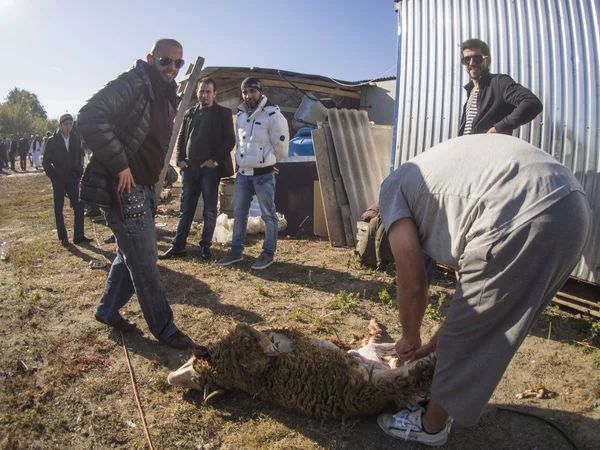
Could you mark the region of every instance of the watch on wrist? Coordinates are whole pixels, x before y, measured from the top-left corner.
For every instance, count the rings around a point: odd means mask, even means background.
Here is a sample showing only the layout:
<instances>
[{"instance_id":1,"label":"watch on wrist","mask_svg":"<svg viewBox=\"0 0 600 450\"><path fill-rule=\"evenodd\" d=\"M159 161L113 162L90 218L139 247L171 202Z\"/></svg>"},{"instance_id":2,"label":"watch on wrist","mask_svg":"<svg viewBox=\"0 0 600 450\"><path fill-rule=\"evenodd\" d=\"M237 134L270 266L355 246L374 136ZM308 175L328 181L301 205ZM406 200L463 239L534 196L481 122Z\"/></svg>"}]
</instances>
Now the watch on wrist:
<instances>
[{"instance_id":1,"label":"watch on wrist","mask_svg":"<svg viewBox=\"0 0 600 450\"><path fill-rule=\"evenodd\" d=\"M213 160L213 163L215 167L218 167L219 163L217 161Z\"/></svg>"}]
</instances>

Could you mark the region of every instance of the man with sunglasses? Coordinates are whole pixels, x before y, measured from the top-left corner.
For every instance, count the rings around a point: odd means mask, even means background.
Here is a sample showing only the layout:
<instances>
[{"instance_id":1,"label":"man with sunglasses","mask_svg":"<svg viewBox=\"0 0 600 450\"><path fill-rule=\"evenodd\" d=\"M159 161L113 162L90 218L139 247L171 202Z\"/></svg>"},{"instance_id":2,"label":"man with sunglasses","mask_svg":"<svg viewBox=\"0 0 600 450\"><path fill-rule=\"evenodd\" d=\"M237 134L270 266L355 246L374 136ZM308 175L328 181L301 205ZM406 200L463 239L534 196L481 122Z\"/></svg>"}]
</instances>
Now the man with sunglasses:
<instances>
[{"instance_id":1,"label":"man with sunglasses","mask_svg":"<svg viewBox=\"0 0 600 450\"><path fill-rule=\"evenodd\" d=\"M510 135L516 128L533 120L543 109L541 101L530 90L515 82L510 76L503 74L491 74L489 70L491 63L490 49L486 43L478 39L467 39L461 46L462 57L461 62L472 80L465 87L468 97L463 109L458 136L487 133L500 133Z\"/></svg>"},{"instance_id":2,"label":"man with sunglasses","mask_svg":"<svg viewBox=\"0 0 600 450\"><path fill-rule=\"evenodd\" d=\"M95 311L96 320L124 332L135 330L136 325L123 318L119 312L135 292L151 333L160 341L174 348L187 348L193 342L174 325L172 310L166 299L166 291L157 267L157 247L154 217L157 205L154 185L158 180L163 167L179 101L175 79L184 62L182 45L174 39L160 39L154 45L144 61L138 60L132 68L112 81L86 101L78 115L79 132L92 152L92 156L82 179L81 197L102 207L105 218L116 239L117 254L111 266L104 291Z\"/></svg>"}]
</instances>

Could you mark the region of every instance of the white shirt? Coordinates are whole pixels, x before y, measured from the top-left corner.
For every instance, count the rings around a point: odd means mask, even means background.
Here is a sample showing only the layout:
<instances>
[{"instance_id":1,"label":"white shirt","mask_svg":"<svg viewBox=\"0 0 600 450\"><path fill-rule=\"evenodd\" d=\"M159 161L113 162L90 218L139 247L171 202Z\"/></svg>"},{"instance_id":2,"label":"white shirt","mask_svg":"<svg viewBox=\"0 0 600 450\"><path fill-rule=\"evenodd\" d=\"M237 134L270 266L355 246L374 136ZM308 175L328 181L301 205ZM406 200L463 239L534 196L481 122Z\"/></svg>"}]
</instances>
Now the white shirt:
<instances>
[{"instance_id":1,"label":"white shirt","mask_svg":"<svg viewBox=\"0 0 600 450\"><path fill-rule=\"evenodd\" d=\"M61 137L63 137L67 151L68 153L69 151L69 143L70 133L65 139L64 135L61 134Z\"/></svg>"}]
</instances>

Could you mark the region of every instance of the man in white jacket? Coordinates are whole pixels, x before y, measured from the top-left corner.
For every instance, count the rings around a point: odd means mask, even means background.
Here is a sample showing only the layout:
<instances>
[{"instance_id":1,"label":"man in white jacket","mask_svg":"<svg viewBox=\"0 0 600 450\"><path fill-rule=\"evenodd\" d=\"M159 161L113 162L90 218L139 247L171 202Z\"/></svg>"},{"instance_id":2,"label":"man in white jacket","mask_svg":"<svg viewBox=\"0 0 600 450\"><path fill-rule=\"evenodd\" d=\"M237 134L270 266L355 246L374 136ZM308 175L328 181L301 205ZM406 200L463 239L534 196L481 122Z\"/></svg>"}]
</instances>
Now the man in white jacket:
<instances>
[{"instance_id":1,"label":"man in white jacket","mask_svg":"<svg viewBox=\"0 0 600 450\"><path fill-rule=\"evenodd\" d=\"M249 210L253 196L257 196L265 229L265 236L261 254L250 268L261 271L273 264L277 244L278 222L275 204L275 163L288 156L289 130L287 121L280 111L279 107L269 102L262 92L263 88L259 78L249 77L242 82L241 88L244 101L238 108L236 123L236 157L237 171L234 189L234 225L231 250L217 264L221 266L227 266L243 260L243 242L246 236Z\"/></svg>"}]
</instances>

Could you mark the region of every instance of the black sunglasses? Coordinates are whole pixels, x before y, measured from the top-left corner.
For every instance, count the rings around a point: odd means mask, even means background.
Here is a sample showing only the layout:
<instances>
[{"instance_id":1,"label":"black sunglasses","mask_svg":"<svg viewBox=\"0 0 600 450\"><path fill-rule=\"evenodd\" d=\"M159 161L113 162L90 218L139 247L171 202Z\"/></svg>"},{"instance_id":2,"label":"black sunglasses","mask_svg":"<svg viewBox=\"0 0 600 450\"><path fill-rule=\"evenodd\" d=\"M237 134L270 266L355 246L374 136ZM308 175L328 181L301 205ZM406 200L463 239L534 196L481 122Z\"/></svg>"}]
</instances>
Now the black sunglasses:
<instances>
[{"instance_id":1,"label":"black sunglasses","mask_svg":"<svg viewBox=\"0 0 600 450\"><path fill-rule=\"evenodd\" d=\"M157 59L160 65L165 67L171 64L171 62L174 62L176 68L180 69L185 63L186 62L182 59L175 59L168 57L157 57L153 56L153 58Z\"/></svg>"},{"instance_id":2,"label":"black sunglasses","mask_svg":"<svg viewBox=\"0 0 600 450\"><path fill-rule=\"evenodd\" d=\"M484 60L485 59L489 58L489 56L487 56L476 54L477 55L467 56L461 58L461 63L464 65L469 65L471 61L472 59L475 64L481 64Z\"/></svg>"}]
</instances>

